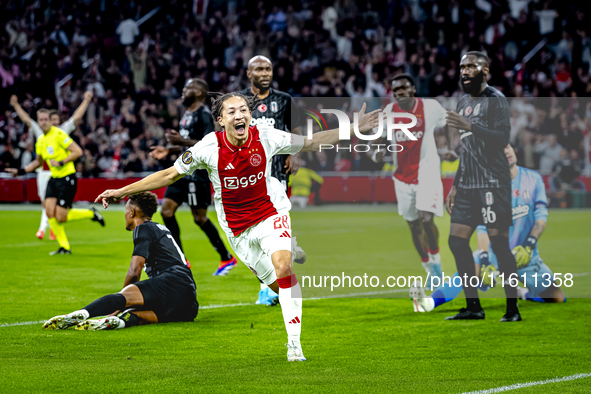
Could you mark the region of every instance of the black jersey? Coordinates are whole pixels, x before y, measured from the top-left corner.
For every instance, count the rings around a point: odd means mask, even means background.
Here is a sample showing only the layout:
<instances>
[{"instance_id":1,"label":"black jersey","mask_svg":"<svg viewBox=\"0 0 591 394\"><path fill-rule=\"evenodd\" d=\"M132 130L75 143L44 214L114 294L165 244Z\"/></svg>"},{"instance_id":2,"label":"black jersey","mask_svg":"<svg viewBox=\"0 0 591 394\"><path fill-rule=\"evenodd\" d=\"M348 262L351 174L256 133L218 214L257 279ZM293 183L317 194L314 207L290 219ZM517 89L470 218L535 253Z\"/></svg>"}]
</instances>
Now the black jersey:
<instances>
[{"instance_id":1,"label":"black jersey","mask_svg":"<svg viewBox=\"0 0 591 394\"><path fill-rule=\"evenodd\" d=\"M256 108L252 113L251 126L262 125L266 125L282 131L291 132L293 127L298 126L297 111L293 111L293 101L291 96L287 93L269 88L269 94L266 98L259 101ZM285 161L288 155L275 155L272 160L271 175L283 182L286 188L289 175L285 174ZM254 96L250 87L239 92L247 96Z\"/></svg>"},{"instance_id":2,"label":"black jersey","mask_svg":"<svg viewBox=\"0 0 591 394\"><path fill-rule=\"evenodd\" d=\"M176 243L170 232L165 226L151 221L147 221L139 225L134 229L133 234L134 247L133 256L140 256L146 259L144 268L147 275L152 279L165 272L173 272L181 276L185 276L193 283L193 278L190 270L186 265L184 256L180 248Z\"/></svg>"},{"instance_id":3,"label":"black jersey","mask_svg":"<svg viewBox=\"0 0 591 394\"><path fill-rule=\"evenodd\" d=\"M194 112L186 111L184 114L180 122L180 127L179 134L185 139L200 141L208 134L215 131L214 121L212 116L208 109L204 106L202 106ZM209 182L208 175L206 170L196 170L192 175L188 175L184 178L194 181ZM182 148L182 153L191 147L186 146Z\"/></svg>"},{"instance_id":4,"label":"black jersey","mask_svg":"<svg viewBox=\"0 0 591 394\"><path fill-rule=\"evenodd\" d=\"M509 142L510 130L510 113L508 101L504 95L496 89L488 86L479 97L463 96L456 107L459 114L469 119L472 124L472 131L459 130L462 147L459 168L453 185L465 189L503 188L511 186L511 179L508 161L503 151Z\"/></svg>"}]
</instances>

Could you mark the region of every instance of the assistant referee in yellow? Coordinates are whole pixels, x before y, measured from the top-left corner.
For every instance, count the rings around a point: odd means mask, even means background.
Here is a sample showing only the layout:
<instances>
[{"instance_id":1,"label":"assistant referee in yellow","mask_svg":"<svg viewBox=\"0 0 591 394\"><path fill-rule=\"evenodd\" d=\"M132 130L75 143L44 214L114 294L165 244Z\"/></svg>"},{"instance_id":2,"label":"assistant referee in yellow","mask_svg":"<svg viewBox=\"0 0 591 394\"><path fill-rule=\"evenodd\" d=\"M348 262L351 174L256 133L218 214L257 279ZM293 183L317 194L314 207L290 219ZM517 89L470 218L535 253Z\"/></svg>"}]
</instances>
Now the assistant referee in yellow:
<instances>
[{"instance_id":1,"label":"assistant referee in yellow","mask_svg":"<svg viewBox=\"0 0 591 394\"><path fill-rule=\"evenodd\" d=\"M46 109L39 109L37 113L37 121L44 134L38 138L36 144L36 158L23 169L8 168L5 170L15 176L35 171L39 167L45 163L51 171L51 178L48 184L45 199L45 206L50 226L53 231L60 246L58 250L50 253L50 255L65 254L71 254L71 248L63 226L65 222L86 219L90 219L97 222L104 227L104 220L96 209L70 209L77 190L77 181L74 161L82 155L82 151L80 147L70 136L60 129L52 125L50 121L50 112Z\"/></svg>"}]
</instances>

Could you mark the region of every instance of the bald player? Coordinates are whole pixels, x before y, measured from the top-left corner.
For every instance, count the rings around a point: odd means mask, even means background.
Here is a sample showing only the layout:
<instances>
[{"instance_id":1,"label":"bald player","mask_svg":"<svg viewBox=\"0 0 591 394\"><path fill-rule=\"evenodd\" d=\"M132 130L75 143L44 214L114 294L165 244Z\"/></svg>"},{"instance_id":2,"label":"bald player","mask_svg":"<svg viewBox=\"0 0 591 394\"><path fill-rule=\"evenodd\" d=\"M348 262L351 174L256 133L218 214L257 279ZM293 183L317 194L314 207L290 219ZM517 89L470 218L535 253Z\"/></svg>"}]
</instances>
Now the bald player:
<instances>
[{"instance_id":1,"label":"bald player","mask_svg":"<svg viewBox=\"0 0 591 394\"><path fill-rule=\"evenodd\" d=\"M511 176L505 150L509 142L510 128L510 114L508 101L503 93L487 84L487 77L490 69L488 57L480 52L473 51L465 53L460 62L460 80L462 88L466 94L458 101L457 112L449 111L447 115L447 124L451 127L459 130L462 146L460 165L451 190L446 201L447 210L451 217L449 245L456 261L459 276L469 278L477 276L469 240L477 225L485 225L490 239L490 243L497 256L499 269L507 279L518 275L516 261L509 246L509 230L512 223ZM447 318L449 320L484 319L485 315L479 301L477 286L463 283L467 304L458 314ZM517 304L517 288L509 283L504 285L507 302L506 312L501 322L516 322L522 320Z\"/></svg>"},{"instance_id":2,"label":"bald player","mask_svg":"<svg viewBox=\"0 0 591 394\"><path fill-rule=\"evenodd\" d=\"M239 92L246 96L256 96L259 101L256 107L252 112L251 126L267 126L284 131L298 133L297 126L298 122L297 113L293 113L294 117L292 119L292 97L287 93L270 88L273 78L273 64L269 58L259 55L250 59L248 63L247 75L251 86ZM271 176L280 182L286 192L291 170L291 155L274 155L272 161ZM266 285L261 282L261 289L256 304L274 305L278 299L278 295L268 289ZM294 261L302 264L306 259L304 251L297 244L293 236L294 254L303 257Z\"/></svg>"},{"instance_id":3,"label":"bald player","mask_svg":"<svg viewBox=\"0 0 591 394\"><path fill-rule=\"evenodd\" d=\"M236 266L237 261L228 251L220 237L217 229L209 219L207 215L207 209L211 202L211 190L209 178L206 170L197 170L192 174L167 187L162 204L161 214L165 225L170 231L177 244L183 251L180 235L180 229L175 214L179 206L186 202L189 206L195 222L207 236L210 242L219 255L221 261L213 276L225 276ZM180 122L180 132L172 131L168 132L166 138L169 143L168 147L156 146L150 154L156 159L161 160L172 154L179 156L202 139L208 134L214 132L214 123L212 115L204 103L209 90L207 82L198 78L187 79L182 94L183 104L187 109ZM185 261L190 268L189 260Z\"/></svg>"}]
</instances>

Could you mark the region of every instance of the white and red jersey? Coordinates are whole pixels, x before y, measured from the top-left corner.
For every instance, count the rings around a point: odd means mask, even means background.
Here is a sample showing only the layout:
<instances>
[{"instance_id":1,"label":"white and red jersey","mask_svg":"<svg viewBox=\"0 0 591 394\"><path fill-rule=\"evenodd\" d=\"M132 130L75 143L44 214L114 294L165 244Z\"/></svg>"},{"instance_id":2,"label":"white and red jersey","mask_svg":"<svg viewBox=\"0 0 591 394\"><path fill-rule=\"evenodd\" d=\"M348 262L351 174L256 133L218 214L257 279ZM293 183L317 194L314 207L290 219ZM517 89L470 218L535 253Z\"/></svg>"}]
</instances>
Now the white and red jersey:
<instances>
[{"instance_id":1,"label":"white and red jersey","mask_svg":"<svg viewBox=\"0 0 591 394\"><path fill-rule=\"evenodd\" d=\"M232 145L226 137L225 131L218 131L207 135L177 159L174 165L179 174L191 174L198 169L207 169L214 191L214 200L220 226L230 236L237 236L250 227L283 210L291 210L291 204L280 182L271 176L272 156L279 154L294 154L300 151L304 144L304 138L266 126L251 126L248 130L248 141L240 147Z\"/></svg>"},{"instance_id":2,"label":"white and red jersey","mask_svg":"<svg viewBox=\"0 0 591 394\"><path fill-rule=\"evenodd\" d=\"M396 166L394 177L400 181L409 184L418 184L422 182L429 182L440 177L440 159L438 154L434 136L435 128L445 127L446 121L446 111L436 100L415 98L415 105L409 113L415 115L417 119L416 126L408 130L418 139L416 141L410 140L403 131L396 129L393 136L397 144L404 148L393 156ZM401 109L396 102L386 105L385 111L396 112L407 112ZM395 119L394 123L409 123L408 118Z\"/></svg>"}]
</instances>

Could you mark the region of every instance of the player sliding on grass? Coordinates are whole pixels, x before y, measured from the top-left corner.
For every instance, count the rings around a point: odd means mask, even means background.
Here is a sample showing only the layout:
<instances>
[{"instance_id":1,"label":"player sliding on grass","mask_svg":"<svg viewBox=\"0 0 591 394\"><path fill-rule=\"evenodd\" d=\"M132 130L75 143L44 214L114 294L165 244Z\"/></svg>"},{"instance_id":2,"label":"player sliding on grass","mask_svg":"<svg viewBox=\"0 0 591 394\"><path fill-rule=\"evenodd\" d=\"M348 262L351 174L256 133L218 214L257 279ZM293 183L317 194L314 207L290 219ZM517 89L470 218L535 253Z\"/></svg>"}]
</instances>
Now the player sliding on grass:
<instances>
[{"instance_id":1,"label":"player sliding on grass","mask_svg":"<svg viewBox=\"0 0 591 394\"><path fill-rule=\"evenodd\" d=\"M185 257L167 228L150 220L158 207L158 200L156 194L144 192L130 197L126 205L125 215L126 229L133 232L134 247L130 266L121 292L101 297L80 310L51 318L42 327L46 329L65 329L76 325L78 330L100 330L117 329L140 325L158 323L193 321L198 314L198 303L196 297L196 287L190 270L185 264ZM150 279L139 282L143 267ZM105 318L88 320L92 317L110 315Z\"/></svg>"},{"instance_id":2,"label":"player sliding on grass","mask_svg":"<svg viewBox=\"0 0 591 394\"><path fill-rule=\"evenodd\" d=\"M289 212L291 204L281 183L270 176L272 157L277 154L293 154L303 151L318 151L321 144L335 144L339 138L339 129L315 134L311 140L266 126L251 126L251 113L256 101L239 93L227 93L214 100L212 113L224 130L209 134L178 158L173 167L155 173L138 182L117 190L108 190L99 195L95 201L102 201L105 208L111 203L133 194L169 185L198 169L206 169L215 191L214 200L219 222L236 254L258 278L278 293L288 337L288 361L305 361L300 341L302 311L302 301L301 288L292 270L292 254L291 231ZM380 110L365 114L365 103L358 115L358 127L360 131L367 131L378 125ZM348 132L353 133L353 124Z\"/></svg>"},{"instance_id":3,"label":"player sliding on grass","mask_svg":"<svg viewBox=\"0 0 591 394\"><path fill-rule=\"evenodd\" d=\"M509 144L504 151L509 163L511 176L513 225L509 232L510 245L517 262L519 280L523 282L525 277L525 284L529 290L518 288L520 298L541 302L566 302L566 296L560 287L554 282L552 272L540 257L537 242L545 229L548 215L546 194L543 180L539 173L516 165L517 161L513 148ZM429 297L425 296L424 291L420 285L415 283L410 292L415 312L428 312L440 305L450 301L459 295L462 290L459 278L453 285L453 278L458 276L457 271L452 278L452 282L443 284ZM477 227L479 249L473 254L477 276L483 281L482 291L487 291L491 284L491 273L494 281L498 267L497 258L490 246L490 242L485 225Z\"/></svg>"}]
</instances>

